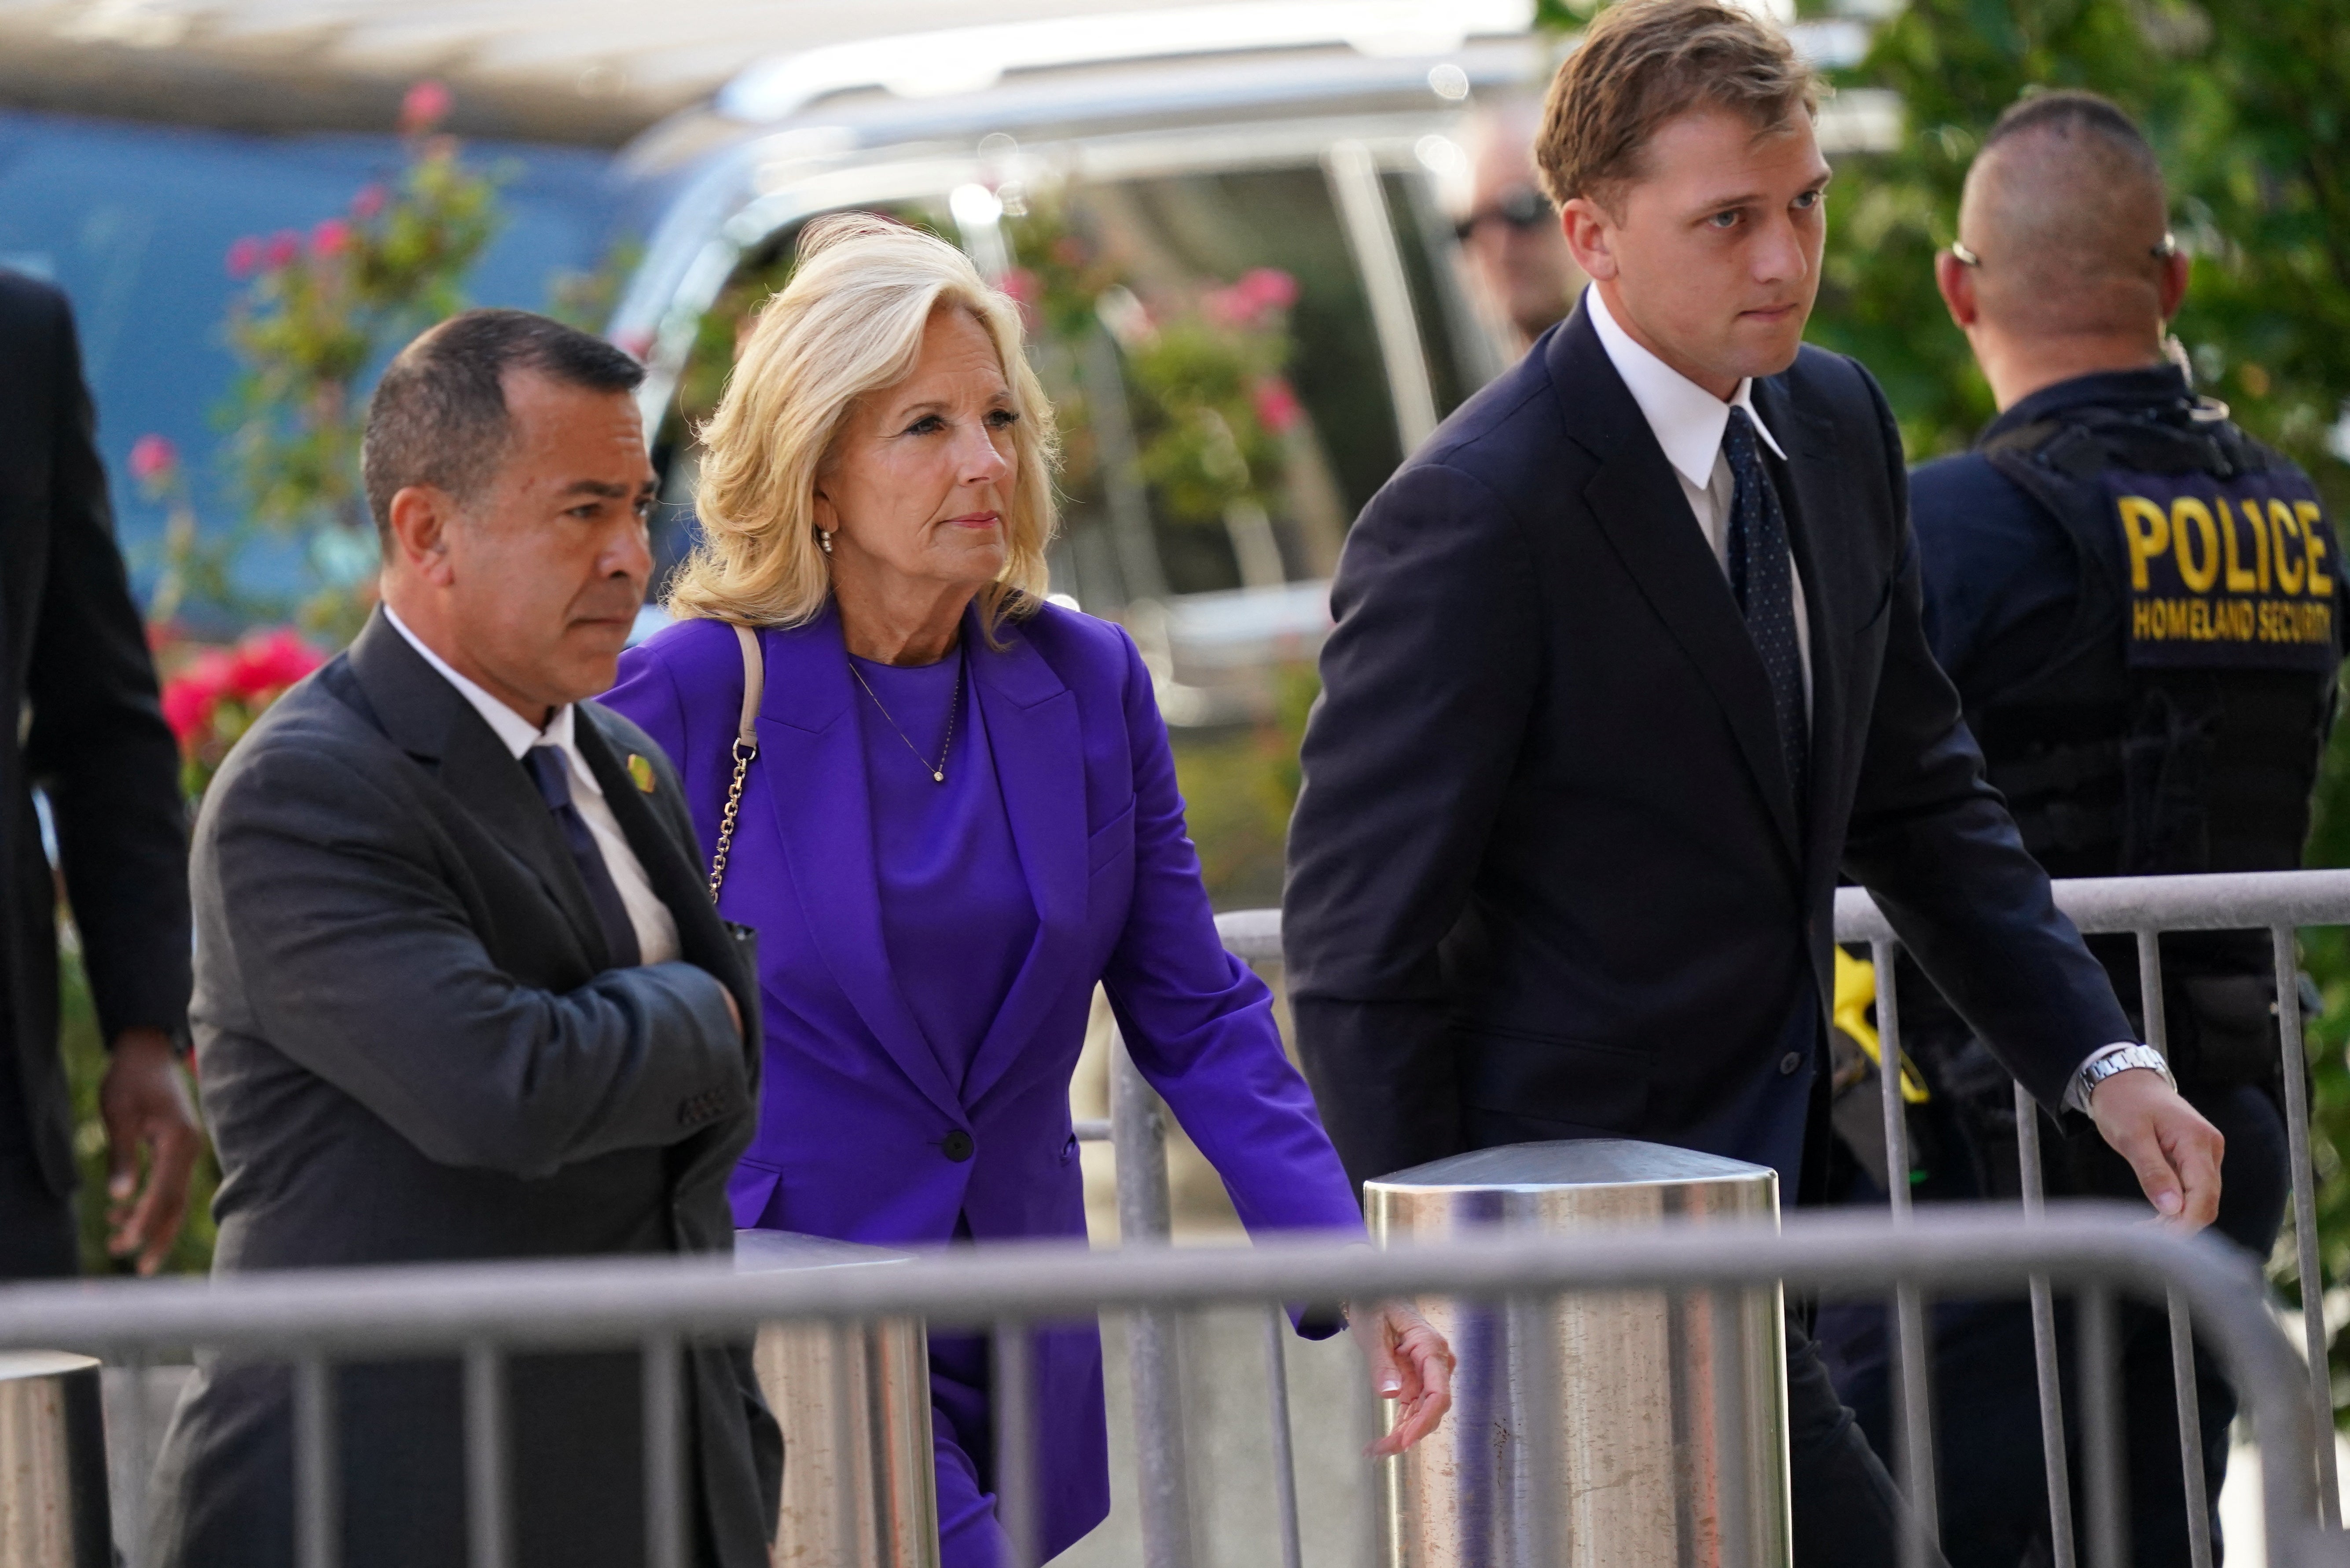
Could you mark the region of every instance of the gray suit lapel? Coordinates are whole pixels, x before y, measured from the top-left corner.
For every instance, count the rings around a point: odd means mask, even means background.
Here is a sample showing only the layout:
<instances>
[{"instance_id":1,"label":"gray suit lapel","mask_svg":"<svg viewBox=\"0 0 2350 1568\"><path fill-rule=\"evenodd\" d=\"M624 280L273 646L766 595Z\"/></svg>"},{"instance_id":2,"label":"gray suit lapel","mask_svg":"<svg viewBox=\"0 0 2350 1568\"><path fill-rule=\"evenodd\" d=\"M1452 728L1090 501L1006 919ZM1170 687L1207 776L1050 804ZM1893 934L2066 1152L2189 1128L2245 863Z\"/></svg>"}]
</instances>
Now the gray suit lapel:
<instances>
[{"instance_id":1,"label":"gray suit lapel","mask_svg":"<svg viewBox=\"0 0 2350 1568\"><path fill-rule=\"evenodd\" d=\"M349 650L350 667L388 738L433 771L438 781L514 858L532 873L566 919L596 971L609 966L610 957L601 925L561 830L528 774L464 696L425 662L378 610Z\"/></svg>"}]
</instances>

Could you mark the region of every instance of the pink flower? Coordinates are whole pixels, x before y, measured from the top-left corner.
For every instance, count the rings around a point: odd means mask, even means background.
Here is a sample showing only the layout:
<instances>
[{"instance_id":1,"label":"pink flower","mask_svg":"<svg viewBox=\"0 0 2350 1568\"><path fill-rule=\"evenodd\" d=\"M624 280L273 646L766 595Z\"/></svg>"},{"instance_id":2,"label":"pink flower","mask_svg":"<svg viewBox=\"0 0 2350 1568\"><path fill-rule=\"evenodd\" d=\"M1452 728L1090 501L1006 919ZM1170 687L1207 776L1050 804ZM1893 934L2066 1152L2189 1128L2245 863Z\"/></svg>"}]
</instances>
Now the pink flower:
<instances>
[{"instance_id":1,"label":"pink flower","mask_svg":"<svg viewBox=\"0 0 2350 1568\"><path fill-rule=\"evenodd\" d=\"M1287 309L1295 304L1298 296L1298 288L1294 277L1284 270L1260 266L1248 272L1233 286L1235 291L1259 312Z\"/></svg>"},{"instance_id":2,"label":"pink flower","mask_svg":"<svg viewBox=\"0 0 2350 1568\"><path fill-rule=\"evenodd\" d=\"M198 740L210 726L226 691L231 667L230 656L225 651L214 650L200 655L164 684L161 701L165 719L184 748Z\"/></svg>"},{"instance_id":3,"label":"pink flower","mask_svg":"<svg viewBox=\"0 0 2350 1568\"><path fill-rule=\"evenodd\" d=\"M402 99L399 125L403 135L417 135L432 129L447 115L453 102L449 88L436 80L425 79L412 85Z\"/></svg>"},{"instance_id":4,"label":"pink flower","mask_svg":"<svg viewBox=\"0 0 2350 1568\"><path fill-rule=\"evenodd\" d=\"M129 466L132 476L143 485L154 486L167 481L176 468L178 459L174 443L160 434L151 433L142 436L135 441L129 454Z\"/></svg>"},{"instance_id":5,"label":"pink flower","mask_svg":"<svg viewBox=\"0 0 2350 1568\"><path fill-rule=\"evenodd\" d=\"M333 256L348 248L352 235L351 226L342 219L329 218L317 223L312 232L310 244L313 254L319 256Z\"/></svg>"},{"instance_id":6,"label":"pink flower","mask_svg":"<svg viewBox=\"0 0 2350 1568\"><path fill-rule=\"evenodd\" d=\"M270 271L281 271L293 265L301 254L302 243L301 236L291 231L280 231L270 237L263 252L263 261Z\"/></svg>"},{"instance_id":7,"label":"pink flower","mask_svg":"<svg viewBox=\"0 0 2350 1568\"><path fill-rule=\"evenodd\" d=\"M174 735L184 748L195 735L207 727L217 704L217 694L203 691L183 677L166 681L161 693L161 711Z\"/></svg>"},{"instance_id":8,"label":"pink flower","mask_svg":"<svg viewBox=\"0 0 2350 1568\"><path fill-rule=\"evenodd\" d=\"M1024 328L1034 334L1040 327L1039 308L1045 293L1041 281L1035 273L1024 267L1013 267L1004 274L998 284L1001 291L1011 297L1018 306Z\"/></svg>"},{"instance_id":9,"label":"pink flower","mask_svg":"<svg viewBox=\"0 0 2350 1568\"><path fill-rule=\"evenodd\" d=\"M251 236L244 236L234 241L227 252L226 264L228 274L234 278L247 278L261 267L264 254L262 241Z\"/></svg>"},{"instance_id":10,"label":"pink flower","mask_svg":"<svg viewBox=\"0 0 2350 1568\"><path fill-rule=\"evenodd\" d=\"M370 183L357 192L350 202L350 212L361 221L371 220L382 211L388 200L388 195L384 186L380 183Z\"/></svg>"},{"instance_id":11,"label":"pink flower","mask_svg":"<svg viewBox=\"0 0 2350 1568\"><path fill-rule=\"evenodd\" d=\"M1301 405L1289 383L1282 378L1269 378L1257 382L1253 389L1253 400L1256 417L1264 429L1275 435L1284 434L1295 426L1302 412Z\"/></svg>"},{"instance_id":12,"label":"pink flower","mask_svg":"<svg viewBox=\"0 0 2350 1568\"><path fill-rule=\"evenodd\" d=\"M1220 327L1235 327L1250 325L1254 314L1250 303L1235 287L1212 290L1201 298L1201 310L1211 322Z\"/></svg>"},{"instance_id":13,"label":"pink flower","mask_svg":"<svg viewBox=\"0 0 2350 1568\"><path fill-rule=\"evenodd\" d=\"M310 646L292 628L280 628L251 632L235 646L228 664L224 693L246 701L276 694L307 676L325 662L325 655Z\"/></svg>"}]
</instances>

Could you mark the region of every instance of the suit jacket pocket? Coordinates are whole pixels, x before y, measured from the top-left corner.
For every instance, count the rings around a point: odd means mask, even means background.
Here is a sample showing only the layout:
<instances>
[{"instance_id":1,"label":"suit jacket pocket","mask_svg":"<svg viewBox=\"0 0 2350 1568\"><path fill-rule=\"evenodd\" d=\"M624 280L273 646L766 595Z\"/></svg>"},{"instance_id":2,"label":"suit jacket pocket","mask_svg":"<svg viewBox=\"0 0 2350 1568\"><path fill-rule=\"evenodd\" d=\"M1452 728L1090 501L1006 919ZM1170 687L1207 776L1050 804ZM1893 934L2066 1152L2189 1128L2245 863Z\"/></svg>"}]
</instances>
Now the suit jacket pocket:
<instances>
[{"instance_id":1,"label":"suit jacket pocket","mask_svg":"<svg viewBox=\"0 0 2350 1568\"><path fill-rule=\"evenodd\" d=\"M1559 1124L1559 1137L1587 1131L1638 1136L1645 1130L1648 1096L1648 1054L1645 1050L1487 1024L1461 1024L1455 1030L1463 1048L1463 1102L1473 1110L1539 1123Z\"/></svg>"},{"instance_id":2,"label":"suit jacket pocket","mask_svg":"<svg viewBox=\"0 0 2350 1568\"><path fill-rule=\"evenodd\" d=\"M1121 850L1131 850L1136 805L1130 800L1125 809L1100 828L1090 835L1087 843L1087 870L1089 876L1098 873L1117 859Z\"/></svg>"}]
</instances>

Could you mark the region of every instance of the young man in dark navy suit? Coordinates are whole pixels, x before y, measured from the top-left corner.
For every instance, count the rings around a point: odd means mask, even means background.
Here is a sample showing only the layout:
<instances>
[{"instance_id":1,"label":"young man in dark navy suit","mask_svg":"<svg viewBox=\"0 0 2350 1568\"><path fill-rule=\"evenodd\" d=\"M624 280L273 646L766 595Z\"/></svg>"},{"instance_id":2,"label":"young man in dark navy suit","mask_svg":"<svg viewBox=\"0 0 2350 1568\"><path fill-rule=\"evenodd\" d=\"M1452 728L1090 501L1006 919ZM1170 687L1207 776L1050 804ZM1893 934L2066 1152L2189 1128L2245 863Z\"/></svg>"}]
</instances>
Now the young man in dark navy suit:
<instances>
[{"instance_id":1,"label":"young man in dark navy suit","mask_svg":"<svg viewBox=\"0 0 2350 1568\"><path fill-rule=\"evenodd\" d=\"M1301 1050L1328 1127L1358 1181L1474 1147L1586 1136L1650 1139L1774 1166L1794 1198L1825 1147L1825 1012L1831 987L1833 894L1841 872L1868 887L1931 979L2045 1106L2085 1113L2132 1166L2155 1208L2185 1228L2209 1223L2219 1194L2220 1135L2177 1094L2022 846L1923 636L1900 442L1881 391L1859 365L1800 343L1817 287L1829 173L1814 134L1814 80L1775 28L1711 0L1629 0L1603 13L1553 83L1536 156L1590 289L1575 313L1459 411L1371 502L1346 545L1292 839L1284 929ZM1870 1565L1895 1561L1898 1497L1835 1391L1799 1317L1786 1331L1796 1561Z\"/></svg>"}]
</instances>

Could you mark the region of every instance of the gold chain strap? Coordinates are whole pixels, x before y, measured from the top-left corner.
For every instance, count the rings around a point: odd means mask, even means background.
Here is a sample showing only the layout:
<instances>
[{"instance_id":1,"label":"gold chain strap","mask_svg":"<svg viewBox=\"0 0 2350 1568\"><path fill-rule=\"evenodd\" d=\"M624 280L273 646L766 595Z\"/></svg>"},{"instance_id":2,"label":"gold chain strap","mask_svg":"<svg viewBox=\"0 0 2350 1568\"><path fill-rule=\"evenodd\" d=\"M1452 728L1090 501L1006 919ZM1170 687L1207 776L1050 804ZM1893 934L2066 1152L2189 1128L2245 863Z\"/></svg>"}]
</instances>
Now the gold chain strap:
<instances>
[{"instance_id":1,"label":"gold chain strap","mask_svg":"<svg viewBox=\"0 0 2350 1568\"><path fill-rule=\"evenodd\" d=\"M714 905L719 901L748 767L756 755L756 747L738 739L732 748L734 766L716 845L709 883L709 892Z\"/></svg>"}]
</instances>

